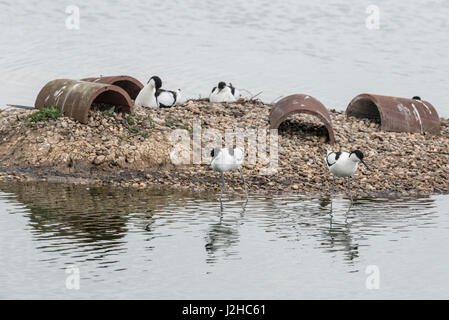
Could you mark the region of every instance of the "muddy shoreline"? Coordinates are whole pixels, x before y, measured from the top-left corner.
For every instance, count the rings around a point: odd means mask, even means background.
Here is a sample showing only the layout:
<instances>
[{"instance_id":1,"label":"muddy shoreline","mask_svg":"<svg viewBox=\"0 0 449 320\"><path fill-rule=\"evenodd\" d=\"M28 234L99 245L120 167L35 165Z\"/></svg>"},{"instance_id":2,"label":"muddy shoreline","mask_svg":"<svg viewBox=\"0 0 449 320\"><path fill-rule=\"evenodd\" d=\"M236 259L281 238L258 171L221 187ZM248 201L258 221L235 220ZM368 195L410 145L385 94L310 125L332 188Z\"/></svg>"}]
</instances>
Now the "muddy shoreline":
<instances>
[{"instance_id":1,"label":"muddy shoreline","mask_svg":"<svg viewBox=\"0 0 449 320\"><path fill-rule=\"evenodd\" d=\"M218 175L214 177L207 176L203 177L198 177L191 181L190 185L185 185L181 184L174 186L169 183L169 179L182 179L186 177L174 172L170 174L162 174L158 172L144 172L128 170L115 174L104 172L75 172L70 174L59 172L50 167L23 167L19 166L9 167L4 167L0 166L0 182L6 182L10 181L28 183L44 182L47 183L81 185L97 187L112 187L118 189L146 190L171 192L204 193L216 193L221 191L218 187L213 187L213 185L218 185L220 177ZM421 192L417 190L399 191L383 190L367 192L353 187L353 198L412 196L447 195L449 191L445 190L436 190L432 192ZM255 188L249 190L251 194L271 195L288 194L297 194L312 197L320 197L330 195L329 190L325 188L318 191L301 192L300 188L294 189L290 187L294 181L288 180L282 182L283 188L279 186L271 189ZM243 197L242 188L235 188L227 186L226 194ZM335 194L338 196L349 196L343 188ZM212 184L212 188L199 187L199 184ZM238 182L237 179L230 179L226 176L226 183L233 182ZM344 181L341 182L344 187Z\"/></svg>"},{"instance_id":2,"label":"muddy shoreline","mask_svg":"<svg viewBox=\"0 0 449 320\"><path fill-rule=\"evenodd\" d=\"M211 170L207 163L175 165L169 155L175 143L169 139L175 129L185 130L192 138L195 122L200 122L202 129L222 130L238 128L260 130L269 136L268 115L272 104L256 101L244 101L239 103L213 104L203 100L187 102L170 109L137 110L133 115L111 113L107 111L90 111L88 124L82 124L65 117L43 122L29 123L27 116L34 111L16 109L0 111L0 180L40 181L94 185L107 185L120 188L153 189L161 188L197 192L215 192L220 189L219 174ZM259 159L254 163L244 163L243 170L251 193L281 193L285 192L312 195L328 194L331 180L324 162L324 156L327 149L338 150L362 149L372 170L368 171L361 166L354 177L353 192L359 196L418 195L444 194L449 192L449 121L441 118L442 129L440 135L382 132L378 123L346 116L343 112L330 110L337 143L331 147L327 142L326 129L317 119L310 116L296 115L282 124L278 132L278 167L273 174L261 174L261 169L267 167L267 159ZM227 191L242 195L243 187L238 173L226 173ZM337 178L336 192L340 194L345 194L346 180Z\"/></svg>"}]
</instances>

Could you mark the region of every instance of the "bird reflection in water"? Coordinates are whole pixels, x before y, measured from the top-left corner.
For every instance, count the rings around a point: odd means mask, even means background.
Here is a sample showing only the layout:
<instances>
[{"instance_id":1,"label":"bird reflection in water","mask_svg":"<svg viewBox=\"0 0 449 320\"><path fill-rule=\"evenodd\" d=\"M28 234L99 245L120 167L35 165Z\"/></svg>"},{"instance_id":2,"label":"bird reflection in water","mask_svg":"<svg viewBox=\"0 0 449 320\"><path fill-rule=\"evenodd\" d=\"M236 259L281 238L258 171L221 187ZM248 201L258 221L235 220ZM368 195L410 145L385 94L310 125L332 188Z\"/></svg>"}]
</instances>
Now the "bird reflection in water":
<instances>
[{"instance_id":1,"label":"bird reflection in water","mask_svg":"<svg viewBox=\"0 0 449 320\"><path fill-rule=\"evenodd\" d=\"M323 206L331 205L331 209L329 213L329 229L327 233L327 245L331 251L337 250L346 252L346 260L351 261L351 262L359 256L358 247L360 246L356 243L352 243L354 242L353 237L351 233L351 224L348 219L348 218L355 203L350 199L348 208L344 212L344 223L340 223L335 220L337 213L333 208L332 203L332 198L329 197L320 201L320 205Z\"/></svg>"},{"instance_id":2,"label":"bird reflection in water","mask_svg":"<svg viewBox=\"0 0 449 320\"><path fill-rule=\"evenodd\" d=\"M206 243L205 248L208 255L206 259L206 263L217 263L219 251L223 251L223 256L228 257L237 256L237 252L231 250L239 241L239 235L238 228L242 223L241 221L244 215L248 201L246 200L242 207L238 216L233 215L232 218L224 219L224 213L222 208L220 208L218 222L211 224L205 239Z\"/></svg>"}]
</instances>

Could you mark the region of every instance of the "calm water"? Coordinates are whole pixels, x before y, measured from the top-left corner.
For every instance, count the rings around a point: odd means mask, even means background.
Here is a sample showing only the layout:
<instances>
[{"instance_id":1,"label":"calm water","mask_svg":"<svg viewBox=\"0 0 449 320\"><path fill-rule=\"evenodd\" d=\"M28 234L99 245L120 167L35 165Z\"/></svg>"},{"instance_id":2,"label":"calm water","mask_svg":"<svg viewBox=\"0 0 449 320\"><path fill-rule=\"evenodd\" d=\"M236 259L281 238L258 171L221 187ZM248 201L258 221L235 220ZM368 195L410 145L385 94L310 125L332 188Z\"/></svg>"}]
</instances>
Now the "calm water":
<instances>
[{"instance_id":1,"label":"calm water","mask_svg":"<svg viewBox=\"0 0 449 320\"><path fill-rule=\"evenodd\" d=\"M310 199L287 195L269 197L253 195L244 210L241 199L227 199L224 214L220 214L215 195L199 195L132 192L57 185L2 183L0 189L0 298L348 298L449 298L449 259L447 253L449 234L448 196L413 199L358 199L348 213L348 199L339 198L333 201L334 212L330 215L329 199ZM262 91L261 99L268 102L292 93L310 93L331 108L344 109L353 96L363 92L409 97L419 95L433 103L442 116L448 117L449 31L449 2L445 0L413 1L375 1L380 10L380 30L370 30L365 27L366 8L373 1L347 0L317 1L192 1L73 1L80 8L80 30L68 30L65 26L67 3L47 0L0 1L0 108L9 103L32 105L39 90L49 80L63 77L76 79L89 76L129 74L145 82L153 73L162 76L167 88L182 88L185 97L205 96L218 81L224 80L255 93ZM80 272L80 290L67 290L66 285L66 267L76 266ZM373 265L380 270L380 289L366 289L367 267Z\"/></svg>"},{"instance_id":2,"label":"calm water","mask_svg":"<svg viewBox=\"0 0 449 320\"><path fill-rule=\"evenodd\" d=\"M77 79L88 76L129 74L145 82L153 73L161 76L169 88L182 88L186 97L206 96L219 80L230 81L239 88L245 88L254 94L263 91L261 98L267 102L292 93L306 93L315 96L330 108L344 109L353 97L363 92L409 97L419 95L433 103L442 116L449 117L449 60L446 55L449 50L449 0L412 1L366 0L341 0L319 1L297 0L276 1L268 0L243 0L227 2L212 0L201 3L195 0L171 1L131 1L81 0L64 2L45 0L20 0L16 1L0 1L0 106L10 103L32 105L40 89L49 80L63 77ZM73 3L80 8L80 30L69 30L65 28L66 6ZM367 6L374 3L380 8L380 30L368 30L365 25Z\"/></svg>"},{"instance_id":3,"label":"calm water","mask_svg":"<svg viewBox=\"0 0 449 320\"><path fill-rule=\"evenodd\" d=\"M449 298L449 258L447 254L449 239L449 198L443 196L415 199L359 199L348 212L349 202L343 198L334 199L331 217L329 199L310 199L293 196L251 196L245 209L242 200L236 198L226 199L224 211L221 215L215 195L196 197L189 195L122 191L51 184L2 183L0 187L0 298L173 298L177 299L208 298L287 298ZM66 288L66 267L80 268L80 290L70 290ZM366 285L366 268L371 265L377 266L380 276L379 289L367 290Z\"/></svg>"}]
</instances>

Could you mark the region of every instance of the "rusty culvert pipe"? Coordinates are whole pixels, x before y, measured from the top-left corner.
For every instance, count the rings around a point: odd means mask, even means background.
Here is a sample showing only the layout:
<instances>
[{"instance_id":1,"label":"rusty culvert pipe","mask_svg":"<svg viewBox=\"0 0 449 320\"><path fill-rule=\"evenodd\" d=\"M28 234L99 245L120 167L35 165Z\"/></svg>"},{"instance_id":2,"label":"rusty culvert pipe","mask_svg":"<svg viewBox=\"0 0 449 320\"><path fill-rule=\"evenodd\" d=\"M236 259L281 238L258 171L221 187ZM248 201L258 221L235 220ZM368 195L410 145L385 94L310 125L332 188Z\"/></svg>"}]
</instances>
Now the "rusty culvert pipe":
<instances>
[{"instance_id":1,"label":"rusty culvert pipe","mask_svg":"<svg viewBox=\"0 0 449 320\"><path fill-rule=\"evenodd\" d=\"M52 105L63 111L65 115L73 118L83 123L88 123L88 113L93 103L102 103L112 105L117 107L115 111L126 112L131 112L134 107L129 95L121 88L113 85L65 79L58 79L49 82L42 88L37 97L35 103L35 108L40 108Z\"/></svg>"},{"instance_id":2,"label":"rusty culvert pipe","mask_svg":"<svg viewBox=\"0 0 449 320\"><path fill-rule=\"evenodd\" d=\"M353 116L359 118L366 118L376 120L381 123L381 129L385 131L418 133L423 133L427 132L435 134L440 134L440 119L436 110L429 102L420 100L394 97L370 94L361 94L352 99L346 110L347 116Z\"/></svg>"},{"instance_id":3,"label":"rusty culvert pipe","mask_svg":"<svg viewBox=\"0 0 449 320\"><path fill-rule=\"evenodd\" d=\"M335 137L329 112L321 102L311 96L302 94L295 94L286 97L277 102L270 111L269 120L271 129L278 129L281 123L287 119L290 116L297 113L305 113L319 118L326 128L328 133L329 144L335 144Z\"/></svg>"},{"instance_id":4,"label":"rusty culvert pipe","mask_svg":"<svg viewBox=\"0 0 449 320\"><path fill-rule=\"evenodd\" d=\"M113 85L120 87L126 91L132 100L135 100L140 91L144 86L140 81L130 76L121 75L119 76L112 76L94 77L81 79L81 81L86 81L91 82L108 84Z\"/></svg>"}]
</instances>

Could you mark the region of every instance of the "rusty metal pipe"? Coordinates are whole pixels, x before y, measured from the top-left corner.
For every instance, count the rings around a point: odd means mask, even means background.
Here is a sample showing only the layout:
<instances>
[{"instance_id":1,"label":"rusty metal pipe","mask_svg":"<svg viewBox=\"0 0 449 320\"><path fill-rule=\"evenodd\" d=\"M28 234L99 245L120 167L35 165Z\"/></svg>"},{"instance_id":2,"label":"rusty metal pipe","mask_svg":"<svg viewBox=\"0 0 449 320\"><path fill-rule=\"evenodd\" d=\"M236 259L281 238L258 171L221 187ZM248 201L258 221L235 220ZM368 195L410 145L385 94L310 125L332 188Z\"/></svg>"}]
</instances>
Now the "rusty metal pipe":
<instances>
[{"instance_id":1,"label":"rusty metal pipe","mask_svg":"<svg viewBox=\"0 0 449 320\"><path fill-rule=\"evenodd\" d=\"M352 99L346 110L347 116L353 116L359 118L365 118L378 120L381 124L381 129L385 131L418 133L423 133L427 132L435 134L440 134L440 119L436 110L429 102L421 100L386 96L370 94L361 94Z\"/></svg>"},{"instance_id":2,"label":"rusty metal pipe","mask_svg":"<svg viewBox=\"0 0 449 320\"><path fill-rule=\"evenodd\" d=\"M58 79L49 82L42 88L37 97L35 103L35 108L39 109L45 107L52 105L63 111L66 116L71 117L83 123L88 123L88 113L93 103L103 103L112 105L117 107L116 111L125 112L131 112L134 107L132 102L127 92L121 88L114 85L66 79Z\"/></svg>"},{"instance_id":3,"label":"rusty metal pipe","mask_svg":"<svg viewBox=\"0 0 449 320\"><path fill-rule=\"evenodd\" d=\"M284 121L290 116L297 113L305 113L319 118L326 128L327 130L330 144L335 144L335 137L329 112L321 102L311 96L302 94L295 94L285 97L276 103L271 110L269 116L270 128L277 129L283 121Z\"/></svg>"},{"instance_id":4,"label":"rusty metal pipe","mask_svg":"<svg viewBox=\"0 0 449 320\"><path fill-rule=\"evenodd\" d=\"M121 75L119 76L110 76L94 77L81 79L81 81L86 81L91 82L108 84L113 85L120 87L126 91L132 100L135 100L140 91L144 86L140 81L130 76Z\"/></svg>"}]
</instances>

